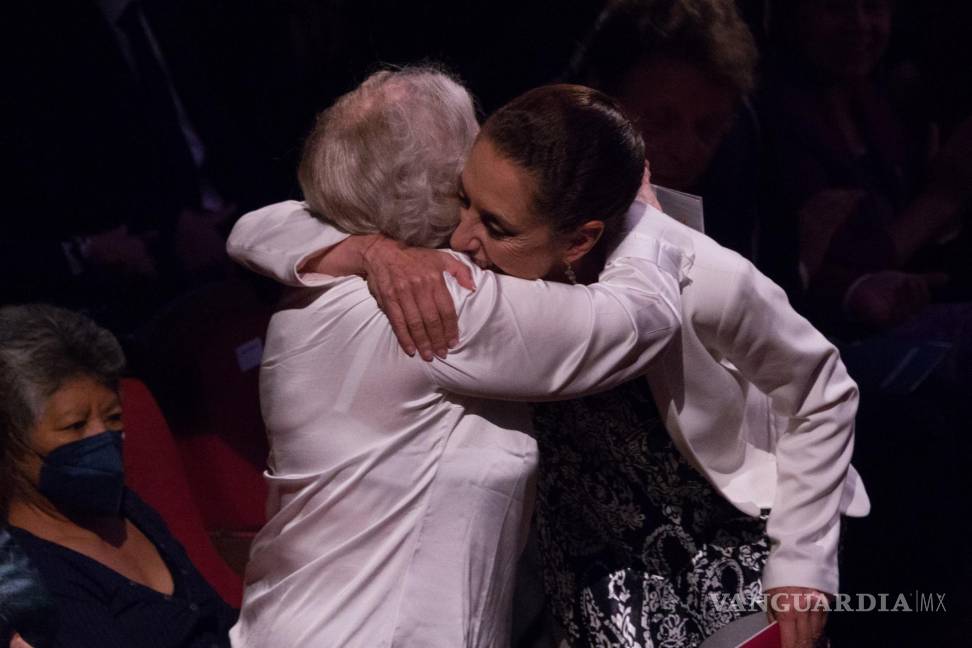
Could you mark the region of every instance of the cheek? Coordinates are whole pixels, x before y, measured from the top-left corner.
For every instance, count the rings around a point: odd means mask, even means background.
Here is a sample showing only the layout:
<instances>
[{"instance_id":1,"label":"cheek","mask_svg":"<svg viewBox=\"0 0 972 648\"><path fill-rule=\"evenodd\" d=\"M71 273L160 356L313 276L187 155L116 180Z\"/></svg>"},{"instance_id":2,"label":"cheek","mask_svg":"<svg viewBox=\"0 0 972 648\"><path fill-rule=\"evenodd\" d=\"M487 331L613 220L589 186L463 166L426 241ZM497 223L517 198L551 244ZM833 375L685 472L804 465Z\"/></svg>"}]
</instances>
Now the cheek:
<instances>
[{"instance_id":1,"label":"cheek","mask_svg":"<svg viewBox=\"0 0 972 648\"><path fill-rule=\"evenodd\" d=\"M14 465L14 470L25 478L28 482L36 487L39 482L42 463L41 459L34 454L28 454Z\"/></svg>"},{"instance_id":2,"label":"cheek","mask_svg":"<svg viewBox=\"0 0 972 648\"><path fill-rule=\"evenodd\" d=\"M494 265L505 273L517 277L529 279L536 279L545 277L551 273L559 262L558 253L549 245L532 241L499 241L490 239L485 245L487 254Z\"/></svg>"}]
</instances>

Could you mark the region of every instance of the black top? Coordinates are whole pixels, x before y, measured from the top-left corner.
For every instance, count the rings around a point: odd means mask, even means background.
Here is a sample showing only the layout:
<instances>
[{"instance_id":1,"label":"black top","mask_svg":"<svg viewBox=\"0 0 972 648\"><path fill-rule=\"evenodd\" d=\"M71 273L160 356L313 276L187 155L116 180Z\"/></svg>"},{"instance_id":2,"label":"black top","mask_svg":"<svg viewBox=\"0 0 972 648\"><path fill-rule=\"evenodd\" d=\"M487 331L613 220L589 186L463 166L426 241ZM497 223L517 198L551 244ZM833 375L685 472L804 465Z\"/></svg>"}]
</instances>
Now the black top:
<instances>
[{"instance_id":1,"label":"black top","mask_svg":"<svg viewBox=\"0 0 972 648\"><path fill-rule=\"evenodd\" d=\"M228 633L238 614L216 594L192 564L183 548L171 534L159 515L132 492L126 491L123 503L123 514L154 544L170 571L175 585L174 593L169 596L133 581L97 561L68 548L42 539L20 528L10 527L10 532L37 569L58 606L58 628L54 646L61 647L138 648L215 647L229 646Z\"/></svg>"}]
</instances>

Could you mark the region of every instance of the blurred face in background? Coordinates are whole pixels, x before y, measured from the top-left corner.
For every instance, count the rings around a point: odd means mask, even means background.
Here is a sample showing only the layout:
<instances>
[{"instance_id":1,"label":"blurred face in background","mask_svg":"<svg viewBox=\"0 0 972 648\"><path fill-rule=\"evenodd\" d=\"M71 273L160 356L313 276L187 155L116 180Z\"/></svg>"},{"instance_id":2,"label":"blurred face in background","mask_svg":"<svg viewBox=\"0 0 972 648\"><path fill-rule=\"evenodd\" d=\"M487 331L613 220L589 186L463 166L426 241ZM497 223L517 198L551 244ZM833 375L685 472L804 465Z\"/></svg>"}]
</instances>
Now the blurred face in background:
<instances>
[{"instance_id":1,"label":"blurred face in background","mask_svg":"<svg viewBox=\"0 0 972 648\"><path fill-rule=\"evenodd\" d=\"M729 86L714 79L700 68L685 61L665 57L642 62L627 73L618 96L631 118L640 128L645 142L646 156L651 165L652 181L657 184L684 191L693 189L707 168L730 127L736 110L737 95Z\"/></svg>"},{"instance_id":2,"label":"blurred face in background","mask_svg":"<svg viewBox=\"0 0 972 648\"><path fill-rule=\"evenodd\" d=\"M891 32L892 14L892 0L801 0L798 5L792 27L796 41L794 45L798 48L805 63L818 74L835 81L863 78L871 74L886 50Z\"/></svg>"}]
</instances>

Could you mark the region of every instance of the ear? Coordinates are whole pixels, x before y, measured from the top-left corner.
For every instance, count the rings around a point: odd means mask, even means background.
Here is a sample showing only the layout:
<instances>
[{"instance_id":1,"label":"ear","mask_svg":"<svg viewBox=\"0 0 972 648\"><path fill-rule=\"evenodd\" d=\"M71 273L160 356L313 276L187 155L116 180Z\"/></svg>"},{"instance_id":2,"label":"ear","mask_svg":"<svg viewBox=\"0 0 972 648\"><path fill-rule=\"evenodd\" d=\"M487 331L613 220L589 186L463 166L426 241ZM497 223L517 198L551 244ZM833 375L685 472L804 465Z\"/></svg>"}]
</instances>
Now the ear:
<instances>
[{"instance_id":1,"label":"ear","mask_svg":"<svg viewBox=\"0 0 972 648\"><path fill-rule=\"evenodd\" d=\"M603 221L597 220L592 220L586 222L577 228L568 238L568 246L564 254L564 261L573 264L590 252L598 242L603 234L605 229L605 225Z\"/></svg>"}]
</instances>

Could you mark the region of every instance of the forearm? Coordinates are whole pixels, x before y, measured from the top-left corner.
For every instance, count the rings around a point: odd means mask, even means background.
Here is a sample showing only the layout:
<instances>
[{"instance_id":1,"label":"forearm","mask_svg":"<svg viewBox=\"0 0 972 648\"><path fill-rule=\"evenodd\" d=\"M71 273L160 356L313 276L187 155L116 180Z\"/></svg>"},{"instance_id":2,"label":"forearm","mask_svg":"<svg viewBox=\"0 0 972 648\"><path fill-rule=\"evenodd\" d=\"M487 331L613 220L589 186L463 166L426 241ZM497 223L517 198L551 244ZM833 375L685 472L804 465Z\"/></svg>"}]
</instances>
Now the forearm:
<instances>
[{"instance_id":1,"label":"forearm","mask_svg":"<svg viewBox=\"0 0 972 648\"><path fill-rule=\"evenodd\" d=\"M357 275L363 277L367 275L367 259L369 253L375 245L380 244L399 245L380 235L374 235L352 235L333 246L312 253L304 258L297 266L297 272L299 276L311 273L333 276L346 276Z\"/></svg>"},{"instance_id":2,"label":"forearm","mask_svg":"<svg viewBox=\"0 0 972 648\"><path fill-rule=\"evenodd\" d=\"M227 252L231 258L250 269L287 285L298 286L314 285L314 281L298 274L298 268L303 266L309 257L315 256L347 239L349 235L315 218L301 202L287 201L268 206L244 215L235 224L227 242Z\"/></svg>"},{"instance_id":3,"label":"forearm","mask_svg":"<svg viewBox=\"0 0 972 648\"><path fill-rule=\"evenodd\" d=\"M848 426L832 426L833 433L825 435L815 431L792 431L780 439L776 452L778 473L777 491L767 525L767 534L770 540L771 550L763 575L763 590L779 587L807 587L831 594L838 592L839 576L837 554L840 531L841 507L853 446L853 435Z\"/></svg>"},{"instance_id":4,"label":"forearm","mask_svg":"<svg viewBox=\"0 0 972 648\"><path fill-rule=\"evenodd\" d=\"M483 398L536 401L565 399L605 389L644 372L655 355L669 343L680 327L680 290L677 274L679 252L655 240L644 239L639 245L638 256L624 256L607 265L599 283L586 286L529 281L485 273L475 293L465 295L461 304L459 326L462 338L446 359L428 364L431 379L444 390Z\"/></svg>"},{"instance_id":5,"label":"forearm","mask_svg":"<svg viewBox=\"0 0 972 648\"><path fill-rule=\"evenodd\" d=\"M847 373L836 348L789 306L781 289L746 264L741 269L736 289L727 299L730 309L716 342L718 349L770 400L773 416L777 476L776 489L767 528L772 550L764 574L764 589L786 586L800 586L835 593L837 585L836 552L840 517L854 440L854 423L858 399L857 386Z\"/></svg>"}]
</instances>

